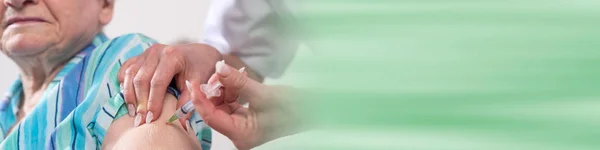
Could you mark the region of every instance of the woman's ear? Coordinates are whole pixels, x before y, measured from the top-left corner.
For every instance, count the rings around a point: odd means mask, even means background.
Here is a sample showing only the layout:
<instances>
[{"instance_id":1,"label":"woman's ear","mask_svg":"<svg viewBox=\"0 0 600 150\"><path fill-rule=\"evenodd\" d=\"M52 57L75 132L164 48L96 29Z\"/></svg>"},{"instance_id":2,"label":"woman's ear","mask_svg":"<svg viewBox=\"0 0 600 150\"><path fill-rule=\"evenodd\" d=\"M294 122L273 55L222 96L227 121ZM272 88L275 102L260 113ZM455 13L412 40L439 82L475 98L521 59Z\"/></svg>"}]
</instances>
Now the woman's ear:
<instances>
[{"instance_id":1,"label":"woman's ear","mask_svg":"<svg viewBox=\"0 0 600 150\"><path fill-rule=\"evenodd\" d=\"M112 19L113 16L114 6L116 0L101 0L102 2L102 6L101 11L99 14L99 20L100 22L103 26L108 24Z\"/></svg>"}]
</instances>

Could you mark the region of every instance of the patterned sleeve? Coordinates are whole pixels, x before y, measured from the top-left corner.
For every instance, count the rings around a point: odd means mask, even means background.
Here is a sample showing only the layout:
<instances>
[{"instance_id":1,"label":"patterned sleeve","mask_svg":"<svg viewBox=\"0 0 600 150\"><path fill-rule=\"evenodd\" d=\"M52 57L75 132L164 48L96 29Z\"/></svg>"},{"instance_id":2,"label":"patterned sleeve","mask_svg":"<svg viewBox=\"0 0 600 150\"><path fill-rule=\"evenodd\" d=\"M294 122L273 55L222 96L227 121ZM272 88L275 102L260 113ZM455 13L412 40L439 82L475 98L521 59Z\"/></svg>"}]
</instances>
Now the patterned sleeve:
<instances>
[{"instance_id":1,"label":"patterned sleeve","mask_svg":"<svg viewBox=\"0 0 600 150\"><path fill-rule=\"evenodd\" d=\"M84 80L85 96L84 100L68 119L72 119L82 123L74 127L66 126L63 128L74 128L76 133L82 134L82 139L74 141L69 143L79 144L83 146L73 146L75 147L89 149L100 149L106 132L109 127L114 120L127 114L127 110L123 96L120 92L119 83L117 77L118 71L124 61L140 54L146 49L157 42L141 34L127 34L113 39L96 48L90 56L87 70L94 70L85 72L86 79ZM211 129L206 127L196 112L190 120L193 128L197 135L198 140L201 142L203 149L210 149ZM62 136L71 136L66 134ZM174 90L171 86L170 90ZM179 93L175 90L174 92Z\"/></svg>"}]
</instances>

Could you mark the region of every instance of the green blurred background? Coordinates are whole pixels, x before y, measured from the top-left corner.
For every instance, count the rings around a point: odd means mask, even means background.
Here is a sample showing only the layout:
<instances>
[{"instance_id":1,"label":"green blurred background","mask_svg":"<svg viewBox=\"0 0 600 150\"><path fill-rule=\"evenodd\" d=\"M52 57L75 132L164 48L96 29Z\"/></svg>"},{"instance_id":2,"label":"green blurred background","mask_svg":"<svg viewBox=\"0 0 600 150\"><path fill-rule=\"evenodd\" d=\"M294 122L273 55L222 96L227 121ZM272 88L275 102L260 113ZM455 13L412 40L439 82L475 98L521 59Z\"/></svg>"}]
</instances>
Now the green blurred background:
<instances>
[{"instance_id":1,"label":"green blurred background","mask_svg":"<svg viewBox=\"0 0 600 150\"><path fill-rule=\"evenodd\" d=\"M266 144L257 149L356 149L455 150L600 150L600 78L600 1L596 0L303 0L298 3L297 19L302 35L308 39L284 78L273 83L289 84L314 91L310 98L305 99L306 116L313 130Z\"/></svg>"}]
</instances>

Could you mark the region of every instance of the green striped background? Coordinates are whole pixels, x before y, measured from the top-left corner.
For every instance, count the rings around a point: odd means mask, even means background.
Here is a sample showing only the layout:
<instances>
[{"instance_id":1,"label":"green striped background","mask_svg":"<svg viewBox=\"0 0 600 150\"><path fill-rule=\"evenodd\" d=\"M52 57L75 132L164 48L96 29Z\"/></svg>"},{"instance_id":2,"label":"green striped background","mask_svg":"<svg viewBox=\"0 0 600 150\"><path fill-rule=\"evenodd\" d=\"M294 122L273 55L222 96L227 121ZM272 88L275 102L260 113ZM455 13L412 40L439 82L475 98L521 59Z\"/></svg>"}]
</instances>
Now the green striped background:
<instances>
[{"instance_id":1,"label":"green striped background","mask_svg":"<svg viewBox=\"0 0 600 150\"><path fill-rule=\"evenodd\" d=\"M297 25L301 25L302 35L310 38L288 71L286 77L279 82L318 91L306 103L306 117L311 120L315 130L269 143L258 149L383 149L432 150L591 150L600 149L600 23L600 1L596 0L304 0L297 5Z\"/></svg>"}]
</instances>

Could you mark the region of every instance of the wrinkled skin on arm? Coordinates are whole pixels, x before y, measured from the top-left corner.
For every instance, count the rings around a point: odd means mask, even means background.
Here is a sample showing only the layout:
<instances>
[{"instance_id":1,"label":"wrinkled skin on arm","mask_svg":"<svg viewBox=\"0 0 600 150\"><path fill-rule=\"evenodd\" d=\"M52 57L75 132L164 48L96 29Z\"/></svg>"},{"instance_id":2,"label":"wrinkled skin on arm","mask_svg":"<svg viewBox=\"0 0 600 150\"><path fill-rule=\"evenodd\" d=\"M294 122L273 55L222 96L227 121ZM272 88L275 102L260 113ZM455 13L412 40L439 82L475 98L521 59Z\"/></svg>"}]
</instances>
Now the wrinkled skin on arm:
<instances>
[{"instance_id":1,"label":"wrinkled skin on arm","mask_svg":"<svg viewBox=\"0 0 600 150\"><path fill-rule=\"evenodd\" d=\"M138 127L133 127L134 118L127 115L124 115L113 122L106 133L102 149L109 150L113 149L116 150L131 150L138 149L142 150L157 149L170 149L193 150L200 150L201 148L200 144L194 134L193 129L187 130L185 128L180 122L176 121L170 124L166 124L167 121L175 111L177 101L175 97L170 94L166 94L163 108L163 112L157 120L149 124L144 124Z\"/></svg>"}]
</instances>

